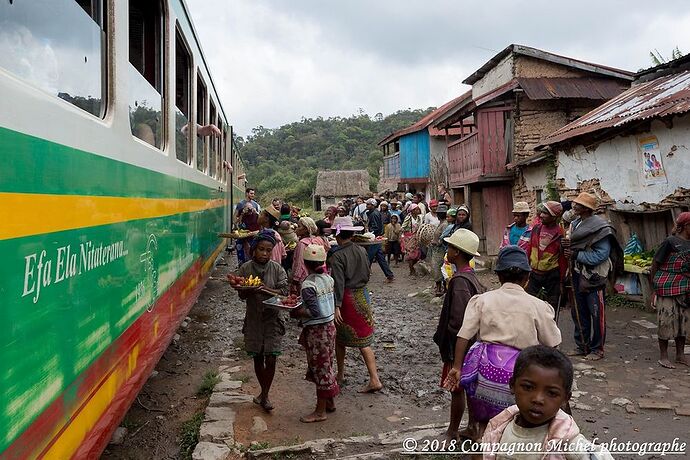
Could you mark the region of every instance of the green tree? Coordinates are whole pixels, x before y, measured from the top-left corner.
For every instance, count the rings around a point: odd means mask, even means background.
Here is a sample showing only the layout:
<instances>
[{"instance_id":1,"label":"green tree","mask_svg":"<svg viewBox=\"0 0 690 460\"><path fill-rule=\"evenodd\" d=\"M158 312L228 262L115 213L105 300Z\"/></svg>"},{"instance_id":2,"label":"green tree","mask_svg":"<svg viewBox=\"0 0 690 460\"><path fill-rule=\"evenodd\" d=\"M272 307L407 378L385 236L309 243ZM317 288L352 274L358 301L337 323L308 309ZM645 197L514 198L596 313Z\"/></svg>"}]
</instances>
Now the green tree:
<instances>
[{"instance_id":1,"label":"green tree","mask_svg":"<svg viewBox=\"0 0 690 460\"><path fill-rule=\"evenodd\" d=\"M246 166L251 185L257 188L260 196L265 200L278 196L302 206L310 204L318 170L367 169L370 175L372 189L376 185L383 155L377 143L391 133L414 123L434 108L402 110L385 117L379 113L373 119L361 111L349 117L307 118L273 129L257 126L246 139L236 137L236 144Z\"/></svg>"}]
</instances>

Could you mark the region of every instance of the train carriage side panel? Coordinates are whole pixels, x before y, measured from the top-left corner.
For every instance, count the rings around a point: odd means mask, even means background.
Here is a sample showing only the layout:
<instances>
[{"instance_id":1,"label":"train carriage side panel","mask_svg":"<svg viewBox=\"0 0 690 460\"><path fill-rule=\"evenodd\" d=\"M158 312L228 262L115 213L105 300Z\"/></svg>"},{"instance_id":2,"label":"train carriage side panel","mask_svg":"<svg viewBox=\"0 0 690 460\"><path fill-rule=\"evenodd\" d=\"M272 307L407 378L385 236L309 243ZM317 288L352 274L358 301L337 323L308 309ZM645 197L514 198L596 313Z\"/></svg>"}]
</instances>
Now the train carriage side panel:
<instances>
[{"instance_id":1,"label":"train carriage side panel","mask_svg":"<svg viewBox=\"0 0 690 460\"><path fill-rule=\"evenodd\" d=\"M226 184L177 160L173 142L174 117L165 115L167 139L162 150L133 137L129 119L127 41L128 2L105 1L108 26L120 32L105 35L108 68L105 115L89 113L45 90L0 62L0 100L14 109L0 112L0 154L5 162L0 170L0 208L4 218L0 231L0 296L0 362L7 363L0 370L0 458L90 458L99 455L198 296L225 242L216 236L227 226ZM178 22L188 24L183 5L166 1L168 38ZM74 0L36 1L46 8L74 8ZM165 94L170 95L174 86L174 72L166 71ZM0 7L0 18L8 18L11 8L26 1ZM172 97L164 100L166 113L172 114Z\"/></svg>"}]
</instances>

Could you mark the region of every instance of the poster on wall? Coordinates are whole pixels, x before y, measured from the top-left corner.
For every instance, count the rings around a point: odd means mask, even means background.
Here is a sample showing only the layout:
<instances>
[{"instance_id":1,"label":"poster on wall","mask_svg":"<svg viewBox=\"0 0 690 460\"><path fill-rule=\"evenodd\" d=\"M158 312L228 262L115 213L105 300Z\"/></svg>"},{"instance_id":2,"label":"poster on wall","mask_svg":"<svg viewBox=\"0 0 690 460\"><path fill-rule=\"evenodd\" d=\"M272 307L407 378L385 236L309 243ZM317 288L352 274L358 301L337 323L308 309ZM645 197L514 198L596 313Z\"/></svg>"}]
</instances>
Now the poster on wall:
<instances>
[{"instance_id":1,"label":"poster on wall","mask_svg":"<svg viewBox=\"0 0 690 460\"><path fill-rule=\"evenodd\" d=\"M663 183L667 182L666 174L663 166L661 153L659 147L658 139L654 136L638 137L638 143L641 157L642 173L644 184L647 185Z\"/></svg>"}]
</instances>

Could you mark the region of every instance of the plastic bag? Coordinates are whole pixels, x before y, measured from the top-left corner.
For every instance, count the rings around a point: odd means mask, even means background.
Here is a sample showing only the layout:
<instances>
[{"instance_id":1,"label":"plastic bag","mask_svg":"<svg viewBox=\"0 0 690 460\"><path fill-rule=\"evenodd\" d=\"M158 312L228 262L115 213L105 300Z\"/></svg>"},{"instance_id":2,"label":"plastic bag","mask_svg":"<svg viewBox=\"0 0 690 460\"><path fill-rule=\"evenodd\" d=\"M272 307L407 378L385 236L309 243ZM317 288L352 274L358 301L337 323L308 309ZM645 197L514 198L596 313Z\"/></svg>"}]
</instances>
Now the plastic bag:
<instances>
[{"instance_id":1,"label":"plastic bag","mask_svg":"<svg viewBox=\"0 0 690 460\"><path fill-rule=\"evenodd\" d=\"M624 255L630 255L639 254L643 252L643 247L639 238L636 233L632 233L632 234L626 245L624 249Z\"/></svg>"}]
</instances>

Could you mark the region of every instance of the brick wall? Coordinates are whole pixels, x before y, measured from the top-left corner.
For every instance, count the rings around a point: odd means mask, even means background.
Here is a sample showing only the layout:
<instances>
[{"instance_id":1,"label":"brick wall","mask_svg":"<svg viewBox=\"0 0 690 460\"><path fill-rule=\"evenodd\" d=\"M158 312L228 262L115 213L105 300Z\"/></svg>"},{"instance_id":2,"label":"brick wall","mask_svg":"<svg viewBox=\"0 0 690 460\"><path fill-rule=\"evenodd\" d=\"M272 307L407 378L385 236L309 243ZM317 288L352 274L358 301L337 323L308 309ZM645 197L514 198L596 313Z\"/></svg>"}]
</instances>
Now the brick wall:
<instances>
[{"instance_id":1,"label":"brick wall","mask_svg":"<svg viewBox=\"0 0 690 460\"><path fill-rule=\"evenodd\" d=\"M568 67L558 64L533 58L528 56L518 55L514 63L514 67L515 77L530 78L550 77L553 78L568 78L587 77L593 75L584 71Z\"/></svg>"},{"instance_id":2,"label":"brick wall","mask_svg":"<svg viewBox=\"0 0 690 460\"><path fill-rule=\"evenodd\" d=\"M600 101L579 101L557 100L534 101L521 94L518 98L518 103L514 115L513 162L532 156L535 148L543 137L554 132L600 105Z\"/></svg>"}]
</instances>

